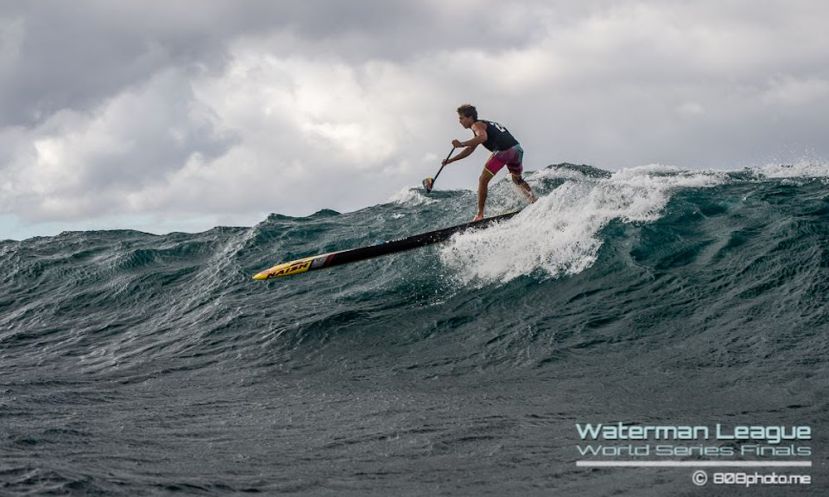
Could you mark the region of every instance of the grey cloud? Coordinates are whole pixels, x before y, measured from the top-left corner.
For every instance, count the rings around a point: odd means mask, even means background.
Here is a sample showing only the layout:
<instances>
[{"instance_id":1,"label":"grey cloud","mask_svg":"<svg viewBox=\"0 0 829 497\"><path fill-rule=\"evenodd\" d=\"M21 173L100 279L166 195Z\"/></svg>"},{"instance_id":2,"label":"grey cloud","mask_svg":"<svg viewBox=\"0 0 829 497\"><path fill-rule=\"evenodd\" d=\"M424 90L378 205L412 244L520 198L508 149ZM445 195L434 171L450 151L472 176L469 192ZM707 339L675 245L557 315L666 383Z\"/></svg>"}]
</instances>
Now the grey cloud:
<instances>
[{"instance_id":1,"label":"grey cloud","mask_svg":"<svg viewBox=\"0 0 829 497\"><path fill-rule=\"evenodd\" d=\"M221 53L223 40L210 26L187 21L191 17L179 15L176 23L165 17L165 13L151 7L138 10L139 3L89 2L3 3L2 19L22 25L17 63L6 71L7 78L0 93L3 125L18 124L31 125L63 108L84 109L128 86L141 81L160 69L171 65L197 61L202 63L214 60L211 55ZM199 10L195 9L192 17L199 18Z\"/></svg>"},{"instance_id":2,"label":"grey cloud","mask_svg":"<svg viewBox=\"0 0 829 497\"><path fill-rule=\"evenodd\" d=\"M118 188L124 191L138 191L148 185L165 182L166 176L182 168L194 154L199 154L201 160L209 161L222 155L239 140L232 131L223 130L209 108L196 101L187 83L177 74L162 74L147 91L120 97L124 101L110 112L114 114L112 127L120 146L112 153L96 154L78 168L84 188L101 189Z\"/></svg>"},{"instance_id":3,"label":"grey cloud","mask_svg":"<svg viewBox=\"0 0 829 497\"><path fill-rule=\"evenodd\" d=\"M299 2L217 2L181 1L169 3L88 1L5 2L0 7L0 19L21 26L16 64L0 69L5 81L0 90L0 125L34 125L60 109L86 110L128 86L141 82L167 67L196 68L220 71L227 61L227 46L236 39L272 33L286 33L295 37L297 42L267 47L274 53L282 55L333 55L351 62L375 58L403 60L430 50L482 47L495 49L523 43L541 31L541 25L525 26L521 29L499 29L500 19L510 12L511 5L491 2L457 11L448 11L438 2L387 2L383 0L344 2L314 0Z\"/></svg>"}]
</instances>

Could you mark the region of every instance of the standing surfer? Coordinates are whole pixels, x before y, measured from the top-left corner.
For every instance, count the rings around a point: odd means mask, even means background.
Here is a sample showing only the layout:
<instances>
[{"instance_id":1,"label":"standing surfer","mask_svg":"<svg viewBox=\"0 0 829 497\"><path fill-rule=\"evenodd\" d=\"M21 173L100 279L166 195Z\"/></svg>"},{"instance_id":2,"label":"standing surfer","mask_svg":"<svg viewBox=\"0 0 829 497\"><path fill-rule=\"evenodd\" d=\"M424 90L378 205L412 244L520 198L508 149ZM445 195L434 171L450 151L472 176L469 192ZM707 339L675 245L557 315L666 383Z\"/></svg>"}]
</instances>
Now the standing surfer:
<instances>
[{"instance_id":1,"label":"standing surfer","mask_svg":"<svg viewBox=\"0 0 829 497\"><path fill-rule=\"evenodd\" d=\"M477 214L472 221L477 221L483 218L489 182L496 173L506 165L512 177L512 181L516 184L527 197L530 202L535 202L536 198L529 185L522 177L523 165L522 167L523 150L518 142L507 129L496 122L478 119L476 107L465 103L457 109L460 124L466 129L472 129L474 137L469 140L462 142L456 139L451 142L454 147L465 147L465 149L455 157L444 160L443 165L466 158L481 144L492 153L487 161L479 179L478 190Z\"/></svg>"}]
</instances>

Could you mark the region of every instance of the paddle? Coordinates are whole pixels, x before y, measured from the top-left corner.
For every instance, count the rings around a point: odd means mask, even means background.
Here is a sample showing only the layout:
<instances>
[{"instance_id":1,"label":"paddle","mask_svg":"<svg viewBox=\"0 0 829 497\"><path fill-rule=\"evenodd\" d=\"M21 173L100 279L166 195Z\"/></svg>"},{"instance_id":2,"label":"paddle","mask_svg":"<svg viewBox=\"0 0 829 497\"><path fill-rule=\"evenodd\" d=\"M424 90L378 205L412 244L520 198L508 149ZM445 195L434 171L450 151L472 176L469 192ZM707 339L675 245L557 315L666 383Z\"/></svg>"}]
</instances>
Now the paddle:
<instances>
[{"instance_id":1,"label":"paddle","mask_svg":"<svg viewBox=\"0 0 829 497\"><path fill-rule=\"evenodd\" d=\"M438 177L445 165L443 162L441 166L434 178L430 177L425 178L422 183L427 193L430 193L433 187L434 183ZM447 156L445 160L448 160L456 148L453 145L453 147Z\"/></svg>"}]
</instances>

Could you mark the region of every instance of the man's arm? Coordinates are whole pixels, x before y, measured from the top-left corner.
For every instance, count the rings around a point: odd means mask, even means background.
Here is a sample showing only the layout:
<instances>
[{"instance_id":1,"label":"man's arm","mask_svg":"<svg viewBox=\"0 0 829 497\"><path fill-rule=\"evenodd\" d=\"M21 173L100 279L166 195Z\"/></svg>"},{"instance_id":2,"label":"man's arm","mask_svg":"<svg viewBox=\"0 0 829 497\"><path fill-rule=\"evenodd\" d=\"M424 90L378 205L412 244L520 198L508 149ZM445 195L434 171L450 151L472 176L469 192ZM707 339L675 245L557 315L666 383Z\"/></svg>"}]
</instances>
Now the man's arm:
<instances>
[{"instance_id":1,"label":"man's arm","mask_svg":"<svg viewBox=\"0 0 829 497\"><path fill-rule=\"evenodd\" d=\"M472 125L472 129L475 135L474 137L467 141L461 142L458 140L453 140L452 144L456 147L466 147L463 151L456 156L444 162L446 164L466 158L476 149L478 145L484 143L487 139L486 126L482 123L478 122Z\"/></svg>"},{"instance_id":2,"label":"man's arm","mask_svg":"<svg viewBox=\"0 0 829 497\"><path fill-rule=\"evenodd\" d=\"M445 165L455 161L461 160L467 157L475 150L476 146L468 146L464 150L454 157L446 160L442 163Z\"/></svg>"}]
</instances>

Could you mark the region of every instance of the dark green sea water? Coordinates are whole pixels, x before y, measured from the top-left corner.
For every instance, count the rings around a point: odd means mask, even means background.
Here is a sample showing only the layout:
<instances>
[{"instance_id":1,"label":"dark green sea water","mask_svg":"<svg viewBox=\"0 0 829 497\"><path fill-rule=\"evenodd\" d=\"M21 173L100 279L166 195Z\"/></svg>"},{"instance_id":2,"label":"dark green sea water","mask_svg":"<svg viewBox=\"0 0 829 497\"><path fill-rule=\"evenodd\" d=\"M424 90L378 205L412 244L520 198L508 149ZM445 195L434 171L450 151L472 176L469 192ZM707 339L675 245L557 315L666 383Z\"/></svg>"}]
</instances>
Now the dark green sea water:
<instances>
[{"instance_id":1,"label":"dark green sea water","mask_svg":"<svg viewBox=\"0 0 829 497\"><path fill-rule=\"evenodd\" d=\"M702 173L655 166L611 172L570 165L539 170L528 177L542 198L513 219L488 229L461 234L441 245L288 278L256 283L249 276L280 261L397 238L468 221L474 213L475 194L467 191L404 192L389 203L343 214L326 209L304 219L273 214L254 227L219 227L203 233L154 235L129 230L69 232L57 236L0 242L0 495L413 495L821 495L829 492L829 309L829 180L796 170ZM649 425L808 425L813 433L810 457L782 458L812 461L812 468L780 469L776 472L812 474L812 486L736 488L692 485L692 468L581 468L576 424L621 422ZM492 187L489 215L522 206L511 184L501 181Z\"/></svg>"}]
</instances>

